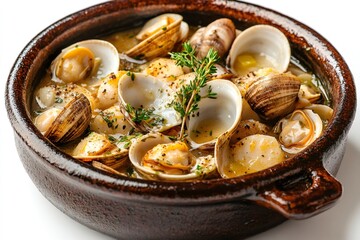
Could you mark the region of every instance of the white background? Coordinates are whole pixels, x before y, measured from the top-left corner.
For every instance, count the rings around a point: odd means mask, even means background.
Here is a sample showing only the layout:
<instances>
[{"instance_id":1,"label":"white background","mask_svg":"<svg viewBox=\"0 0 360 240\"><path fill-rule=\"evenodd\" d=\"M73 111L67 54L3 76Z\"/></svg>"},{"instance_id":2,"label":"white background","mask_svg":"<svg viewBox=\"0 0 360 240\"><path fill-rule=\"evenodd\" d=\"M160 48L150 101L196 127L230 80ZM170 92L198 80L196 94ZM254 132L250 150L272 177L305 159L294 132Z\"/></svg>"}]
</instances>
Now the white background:
<instances>
[{"instance_id":1,"label":"white background","mask_svg":"<svg viewBox=\"0 0 360 240\"><path fill-rule=\"evenodd\" d=\"M45 199L33 184L23 168L16 151L13 136L12 129L8 120L3 97L1 97L0 132L0 236L0 240L17 239L31 239L74 240L85 239L90 240L110 238L85 227L71 219L62 213ZM329 240L348 239L355 240L360 239L360 127L359 113L349 134L346 149L346 153L337 177L342 182L344 190L342 198L333 208L311 219L298 221L288 221L281 225L251 238L255 240L266 239L318 239L325 239ZM332 43L343 56L351 69L359 89L360 66L359 33L360 14L354 0L330 1L303 0L299 1L269 0L253 0L249 2L265 6L290 16L304 23L317 31ZM38 33L52 23L69 14L99 2L95 0L55 1L13 1L2 1L0 7L0 91L2 95L5 90L5 83L12 65L23 47Z\"/></svg>"}]
</instances>

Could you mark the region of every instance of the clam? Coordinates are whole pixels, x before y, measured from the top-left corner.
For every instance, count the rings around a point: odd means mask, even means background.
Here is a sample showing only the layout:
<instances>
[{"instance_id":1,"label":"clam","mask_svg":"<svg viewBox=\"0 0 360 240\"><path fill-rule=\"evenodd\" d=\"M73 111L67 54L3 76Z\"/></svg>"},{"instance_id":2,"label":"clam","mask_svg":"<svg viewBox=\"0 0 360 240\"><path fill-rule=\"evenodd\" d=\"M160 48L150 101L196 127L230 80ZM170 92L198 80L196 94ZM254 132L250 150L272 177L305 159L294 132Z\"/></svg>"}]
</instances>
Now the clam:
<instances>
[{"instance_id":1,"label":"clam","mask_svg":"<svg viewBox=\"0 0 360 240\"><path fill-rule=\"evenodd\" d=\"M169 86L167 81L161 80L147 74L127 72L129 73L122 76L119 81L118 93L122 112L127 119L134 127L140 131L163 131L180 124L181 120L180 114L172 107L172 102L175 96L175 91Z\"/></svg>"},{"instance_id":2,"label":"clam","mask_svg":"<svg viewBox=\"0 0 360 240\"><path fill-rule=\"evenodd\" d=\"M77 95L70 101L61 109L55 108L50 108L36 117L35 121L35 125L43 132L44 136L54 143L64 143L69 142L81 136L87 128L89 124L92 115L90 103L87 97L83 94Z\"/></svg>"},{"instance_id":3,"label":"clam","mask_svg":"<svg viewBox=\"0 0 360 240\"><path fill-rule=\"evenodd\" d=\"M62 51L51 64L52 80L58 82L72 83L82 81L86 81L85 83L95 82L112 72L117 72L119 67L119 58L117 49L110 43L103 40L92 39L75 43L64 49Z\"/></svg>"},{"instance_id":4,"label":"clam","mask_svg":"<svg viewBox=\"0 0 360 240\"><path fill-rule=\"evenodd\" d=\"M321 97L321 93L319 92L315 89L307 85L303 84L301 84L300 89L298 95L298 101L296 105L297 108L302 108L310 105L313 103L317 102Z\"/></svg>"},{"instance_id":5,"label":"clam","mask_svg":"<svg viewBox=\"0 0 360 240\"><path fill-rule=\"evenodd\" d=\"M150 62L148 66L144 69L143 73L159 78L169 81L175 81L178 76L184 75L184 72L182 67L176 64L176 61L172 59L166 58L159 58Z\"/></svg>"},{"instance_id":6,"label":"clam","mask_svg":"<svg viewBox=\"0 0 360 240\"><path fill-rule=\"evenodd\" d=\"M323 130L323 124L322 120L319 115L315 113L309 109L305 109L301 110L295 110L290 116L279 121L276 125L274 129L275 132L279 133L279 140L282 145L282 149L286 152L291 154L295 154L299 152L304 149L317 139L321 134Z\"/></svg>"},{"instance_id":7,"label":"clam","mask_svg":"<svg viewBox=\"0 0 360 240\"><path fill-rule=\"evenodd\" d=\"M150 60L154 58L166 55L170 51L172 50L176 43L183 40L187 36L188 28L186 23L182 23L183 17L178 14L167 13L158 16L148 21L136 37L141 42L132 48L128 50L125 54L132 58L139 59L143 59Z\"/></svg>"},{"instance_id":8,"label":"clam","mask_svg":"<svg viewBox=\"0 0 360 240\"><path fill-rule=\"evenodd\" d=\"M35 98L37 103L42 110L46 110L50 108L59 108L61 109L70 101L77 95L82 94L87 97L90 103L93 112L97 106L96 102L90 91L85 88L75 84L69 83L71 84L59 85L51 85L42 87L37 90Z\"/></svg>"},{"instance_id":9,"label":"clam","mask_svg":"<svg viewBox=\"0 0 360 240\"><path fill-rule=\"evenodd\" d=\"M97 161L101 163L113 168L117 168L123 164L126 158L128 153L128 149L124 148L120 148L116 145L111 142L105 134L95 133L97 132L92 132L79 142L73 150L72 155L74 158L79 159L85 162Z\"/></svg>"},{"instance_id":10,"label":"clam","mask_svg":"<svg viewBox=\"0 0 360 240\"><path fill-rule=\"evenodd\" d=\"M235 26L233 22L229 19L225 18L221 18L216 20L208 25L207 27L198 29L195 33L190 40L190 43L194 49L195 48L197 55L197 57L201 59L205 57L210 49L212 48L217 51L220 57L224 56L229 50L231 45L235 38L236 34Z\"/></svg>"},{"instance_id":11,"label":"clam","mask_svg":"<svg viewBox=\"0 0 360 240\"><path fill-rule=\"evenodd\" d=\"M252 110L253 110L263 118L266 120L273 120L282 117L291 112L295 109L295 104L297 100L300 87L300 83L299 79L295 76L289 73L280 73L272 72L274 73L267 74L263 76L257 77L247 83L245 97Z\"/></svg>"},{"instance_id":12,"label":"clam","mask_svg":"<svg viewBox=\"0 0 360 240\"><path fill-rule=\"evenodd\" d=\"M115 105L107 109L97 112L95 116L91 119L90 126L90 130L93 131L100 133L109 134L114 134L127 135L132 128L132 127L121 112L120 109L119 105Z\"/></svg>"},{"instance_id":13,"label":"clam","mask_svg":"<svg viewBox=\"0 0 360 240\"><path fill-rule=\"evenodd\" d=\"M244 175L263 170L284 161L285 157L279 143L275 137L266 135L258 134L248 136L232 144L231 141L234 131L229 131L220 136L217 141L215 147L215 155L217 170L223 178L230 178Z\"/></svg>"},{"instance_id":14,"label":"clam","mask_svg":"<svg viewBox=\"0 0 360 240\"><path fill-rule=\"evenodd\" d=\"M228 55L227 64L233 72L239 75L245 75L250 72L265 67L270 67L275 69L280 72L286 71L290 62L291 51L289 42L285 35L278 29L269 25L256 25L245 30L237 36L232 45Z\"/></svg>"},{"instance_id":15,"label":"clam","mask_svg":"<svg viewBox=\"0 0 360 240\"><path fill-rule=\"evenodd\" d=\"M257 134L268 135L269 135L271 128L265 124L255 120L251 119L247 119L245 120L241 120L236 129L233 133L231 137L231 144L237 142L246 137Z\"/></svg>"},{"instance_id":16,"label":"clam","mask_svg":"<svg viewBox=\"0 0 360 240\"><path fill-rule=\"evenodd\" d=\"M168 137L160 133L151 133L138 138L131 146L129 150L129 158L134 167L139 171L151 178L158 178L171 181L178 181L199 178L203 177L214 172L216 168L213 156L209 155L203 156L196 156L196 154L190 151L187 145L183 142L178 141L174 142Z\"/></svg>"},{"instance_id":17,"label":"clam","mask_svg":"<svg viewBox=\"0 0 360 240\"><path fill-rule=\"evenodd\" d=\"M198 106L199 109L195 112L187 119L186 123L188 135L187 138L192 148L213 148L217 137L227 131L229 131L236 127L240 120L242 108L242 98L237 86L230 81L217 79L211 81L201 90L200 95L205 96L208 92L210 88L216 95L216 99L208 98L203 98L199 101Z\"/></svg>"},{"instance_id":18,"label":"clam","mask_svg":"<svg viewBox=\"0 0 360 240\"><path fill-rule=\"evenodd\" d=\"M323 121L330 121L331 118L333 114L333 109L330 107L326 105L320 104L312 104L304 108L307 109L309 109L313 111L315 113L319 115Z\"/></svg>"},{"instance_id":19,"label":"clam","mask_svg":"<svg viewBox=\"0 0 360 240\"><path fill-rule=\"evenodd\" d=\"M101 80L101 82L97 90L96 98L97 100L97 107L101 109L106 109L112 106L116 103L118 102L118 84L120 77L126 73L126 71L120 71L113 73L113 72L109 74Z\"/></svg>"}]
</instances>

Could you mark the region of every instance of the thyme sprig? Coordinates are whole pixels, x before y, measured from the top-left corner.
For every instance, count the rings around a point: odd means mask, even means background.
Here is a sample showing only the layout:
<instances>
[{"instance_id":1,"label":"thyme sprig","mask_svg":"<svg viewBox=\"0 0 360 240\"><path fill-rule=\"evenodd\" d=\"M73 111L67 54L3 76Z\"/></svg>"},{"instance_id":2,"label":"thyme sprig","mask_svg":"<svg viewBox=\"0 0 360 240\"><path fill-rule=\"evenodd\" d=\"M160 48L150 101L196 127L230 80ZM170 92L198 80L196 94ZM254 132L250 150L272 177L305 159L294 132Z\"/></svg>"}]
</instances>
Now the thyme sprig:
<instances>
[{"instance_id":1,"label":"thyme sprig","mask_svg":"<svg viewBox=\"0 0 360 240\"><path fill-rule=\"evenodd\" d=\"M146 109L142 107L136 108L130 105L131 104L126 104L125 109L132 119L133 122L137 124L139 124L142 122L143 122L148 125L153 126L151 127L157 126L162 124L164 120L160 115L154 113L155 109L153 108Z\"/></svg>"},{"instance_id":2,"label":"thyme sprig","mask_svg":"<svg viewBox=\"0 0 360 240\"><path fill-rule=\"evenodd\" d=\"M208 80L212 74L216 73L216 67L213 65L218 62L219 58L218 53L214 49L210 49L206 56L202 59L198 59L196 56L195 49L192 48L189 42L185 42L183 45L183 52L174 52L170 53L171 58L176 61L176 64L182 67L187 67L191 69L195 74L195 78L188 84L183 85L176 93L176 99L172 103L175 110L181 114L182 120L181 128L179 138L181 141L184 137L185 123L186 118L199 109L198 104L201 99L206 97L211 98L216 98L216 93L212 92L211 86L208 89L207 95L203 96L200 96L200 92L201 88L205 87Z\"/></svg>"}]
</instances>

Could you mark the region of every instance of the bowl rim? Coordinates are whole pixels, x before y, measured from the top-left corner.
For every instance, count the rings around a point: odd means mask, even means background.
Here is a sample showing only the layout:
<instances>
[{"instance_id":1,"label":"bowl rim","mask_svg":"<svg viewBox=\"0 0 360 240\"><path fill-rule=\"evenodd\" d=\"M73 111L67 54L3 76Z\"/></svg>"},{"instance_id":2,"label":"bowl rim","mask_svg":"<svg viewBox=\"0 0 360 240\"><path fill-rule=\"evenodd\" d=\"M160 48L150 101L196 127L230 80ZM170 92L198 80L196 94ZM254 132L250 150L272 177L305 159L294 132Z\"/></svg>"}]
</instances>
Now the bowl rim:
<instances>
[{"instance_id":1,"label":"bowl rim","mask_svg":"<svg viewBox=\"0 0 360 240\"><path fill-rule=\"evenodd\" d=\"M104 173L72 158L60 151L40 134L29 118L26 89L23 88L23 81L34 76L36 70L32 69L30 62L35 59L43 47L43 42L49 40L49 35L57 36L64 33L66 27L77 25L101 16L100 14L110 14L123 8L131 6L135 8L144 7L144 0L138 1L113 1L101 3L76 12L65 17L52 24L37 35L25 46L14 63L8 78L6 90L6 108L15 134L23 140L35 154L40 155L42 159L41 164L46 164L54 174L65 176L71 181L82 185L92 191L99 191L111 197L119 197L125 200L145 202L151 201L159 204L193 204L205 201L209 203L218 202L227 199L239 199L253 194L256 189L264 185L275 182L283 177L302 171L305 166L311 166L314 158L320 163L326 155L325 153L332 148L334 144L345 137L351 125L355 115L356 99L355 87L352 75L345 61L335 48L322 36L314 30L300 22L281 13L254 4L237 1L207 1L207 11L213 11L212 7L220 5L226 9L252 14L259 18L264 19L286 31L296 38L306 38L307 47L311 47L309 54L317 54L334 75L334 83L338 85L339 102L334 109L334 115L323 135L319 138L304 152L283 163L262 171L240 177L229 179L198 180L190 182L172 182L135 179ZM184 0L174 3L168 0L162 1L155 0L146 3L153 6L157 6L166 2L170 3L165 12L170 10L172 5L182 5L184 11L192 11L192 7L201 0L194 1ZM172 200L176 198L177 203Z\"/></svg>"}]
</instances>

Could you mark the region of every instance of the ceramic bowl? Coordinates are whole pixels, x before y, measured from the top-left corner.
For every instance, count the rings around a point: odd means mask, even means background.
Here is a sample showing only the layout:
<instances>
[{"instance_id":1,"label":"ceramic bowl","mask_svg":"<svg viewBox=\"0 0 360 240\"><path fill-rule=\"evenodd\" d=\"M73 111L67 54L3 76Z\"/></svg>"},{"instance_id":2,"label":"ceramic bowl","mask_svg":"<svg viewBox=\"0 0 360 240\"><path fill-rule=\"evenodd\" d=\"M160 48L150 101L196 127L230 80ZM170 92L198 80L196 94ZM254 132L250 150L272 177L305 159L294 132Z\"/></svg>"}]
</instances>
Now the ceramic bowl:
<instances>
[{"instance_id":1,"label":"ceramic bowl","mask_svg":"<svg viewBox=\"0 0 360 240\"><path fill-rule=\"evenodd\" d=\"M168 0L126 0L106 2L75 13L56 22L37 35L21 52L12 69L7 83L6 100L8 115L13 127L17 149L24 166L34 183L45 197L67 215L91 228L117 238L130 239L192 239L243 238L268 229L288 219L303 219L319 213L329 208L341 195L343 186L334 178L343 157L346 137L354 117L356 105L355 87L351 73L343 59L333 46L313 29L291 18L277 12L254 5L236 1ZM293 158L269 169L245 176L232 179L203 180L177 183L133 179L104 173L72 158L58 149L40 134L31 121L29 111L33 90L41 75L61 49L77 41L98 37L136 25L140 26L147 19L165 12L181 13L189 24L206 24L220 17L232 18L239 30L257 24L267 24L275 26L287 36L291 43L292 53L304 63L322 79L332 98L334 114L323 134L307 149Z\"/></svg>"}]
</instances>

